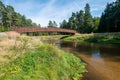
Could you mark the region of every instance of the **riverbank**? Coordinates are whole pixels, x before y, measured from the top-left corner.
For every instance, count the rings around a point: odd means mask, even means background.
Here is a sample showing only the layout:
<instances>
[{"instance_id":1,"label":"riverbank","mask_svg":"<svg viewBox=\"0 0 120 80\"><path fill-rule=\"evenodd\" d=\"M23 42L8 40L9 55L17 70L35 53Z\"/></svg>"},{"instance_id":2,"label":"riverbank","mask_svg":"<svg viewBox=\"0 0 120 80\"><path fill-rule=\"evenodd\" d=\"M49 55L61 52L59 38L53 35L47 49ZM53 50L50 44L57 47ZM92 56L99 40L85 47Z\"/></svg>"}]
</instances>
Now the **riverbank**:
<instances>
[{"instance_id":1,"label":"riverbank","mask_svg":"<svg viewBox=\"0 0 120 80\"><path fill-rule=\"evenodd\" d=\"M120 44L120 33L93 33L89 34L78 34L74 36L67 37L62 40L67 41L80 42L88 42L101 43L105 43L116 44Z\"/></svg>"},{"instance_id":2,"label":"riverbank","mask_svg":"<svg viewBox=\"0 0 120 80\"><path fill-rule=\"evenodd\" d=\"M83 80L116 80L120 79L120 75L119 77L120 71L120 50L119 52L120 45L112 44L99 44L95 43L81 42L83 43L77 42L79 43L75 42L71 42L61 41L59 43L60 43L61 49L65 51L74 53L74 55L78 56L80 58L86 63L87 63L86 69L89 71L84 75L84 76ZM58 43L57 41L57 46L58 44Z\"/></svg>"},{"instance_id":3,"label":"riverbank","mask_svg":"<svg viewBox=\"0 0 120 80\"><path fill-rule=\"evenodd\" d=\"M0 79L3 80L32 80L30 79L35 80L58 80L56 79L65 80L78 80L82 78L83 77L83 73L86 72L85 67L85 63L83 63L80 59L76 57L72 54L67 52L65 52L52 45L43 43L41 42L40 38L36 38L23 36L21 37L4 37L0 38L0 52L1 50L0 57Z\"/></svg>"}]
</instances>

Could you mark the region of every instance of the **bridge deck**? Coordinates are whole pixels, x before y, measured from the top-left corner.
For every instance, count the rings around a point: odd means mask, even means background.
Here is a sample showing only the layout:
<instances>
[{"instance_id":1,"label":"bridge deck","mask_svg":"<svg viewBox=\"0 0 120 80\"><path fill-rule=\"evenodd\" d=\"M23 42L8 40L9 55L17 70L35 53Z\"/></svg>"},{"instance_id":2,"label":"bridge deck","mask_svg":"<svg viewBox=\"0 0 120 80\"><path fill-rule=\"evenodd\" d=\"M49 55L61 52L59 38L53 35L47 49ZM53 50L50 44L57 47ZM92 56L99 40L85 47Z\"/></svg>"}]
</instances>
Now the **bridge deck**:
<instances>
[{"instance_id":1,"label":"bridge deck","mask_svg":"<svg viewBox=\"0 0 120 80\"><path fill-rule=\"evenodd\" d=\"M70 33L74 35L75 35L76 31L74 30L65 29L59 28L13 28L15 29L11 29L20 33L36 32L57 32L66 33Z\"/></svg>"}]
</instances>

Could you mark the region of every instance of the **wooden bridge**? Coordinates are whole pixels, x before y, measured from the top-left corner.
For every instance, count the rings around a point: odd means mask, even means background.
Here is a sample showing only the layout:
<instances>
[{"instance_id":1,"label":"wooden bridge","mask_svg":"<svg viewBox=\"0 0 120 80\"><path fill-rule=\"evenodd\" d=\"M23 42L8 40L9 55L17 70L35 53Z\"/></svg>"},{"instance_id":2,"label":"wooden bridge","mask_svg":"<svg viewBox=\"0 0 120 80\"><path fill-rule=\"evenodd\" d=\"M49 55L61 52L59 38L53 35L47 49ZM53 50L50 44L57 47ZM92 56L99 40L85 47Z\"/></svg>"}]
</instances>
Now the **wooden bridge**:
<instances>
[{"instance_id":1,"label":"wooden bridge","mask_svg":"<svg viewBox=\"0 0 120 80\"><path fill-rule=\"evenodd\" d=\"M75 35L76 33L76 31L74 30L65 29L59 28L29 28L25 27L21 28L23 27L17 27L19 28L15 28L11 30L21 33L19 34L23 34L28 33L26 34L33 33L37 33L35 34L44 32L53 33L58 33L62 34Z\"/></svg>"}]
</instances>

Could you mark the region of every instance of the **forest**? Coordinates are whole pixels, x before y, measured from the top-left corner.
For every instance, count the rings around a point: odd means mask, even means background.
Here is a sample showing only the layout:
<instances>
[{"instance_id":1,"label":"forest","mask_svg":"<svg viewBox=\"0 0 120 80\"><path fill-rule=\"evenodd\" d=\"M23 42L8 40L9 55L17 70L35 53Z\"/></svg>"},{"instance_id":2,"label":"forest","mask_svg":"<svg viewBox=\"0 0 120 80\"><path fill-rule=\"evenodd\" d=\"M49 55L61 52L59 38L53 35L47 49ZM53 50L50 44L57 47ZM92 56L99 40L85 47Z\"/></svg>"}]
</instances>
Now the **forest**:
<instances>
[{"instance_id":1,"label":"forest","mask_svg":"<svg viewBox=\"0 0 120 80\"><path fill-rule=\"evenodd\" d=\"M69 21L63 20L60 24L60 28L63 28L75 30L79 33L93 33L110 32L119 32L120 30L120 0L116 0L116 1L111 3L107 3L106 7L104 11L103 13L102 11L101 17L94 17L91 15L91 11L89 3L86 4L84 10L81 10L77 12L72 12L72 16L67 20ZM38 25L35 23L31 21L33 20L29 19L28 19L24 16L26 15L21 15L20 13L16 12L15 11L13 7L9 5L4 5L0 0L0 31L7 31L12 28L17 27L34 27L39 26L40 28L40 24ZM56 27L58 26L56 22L54 21L49 20L48 25L48 27Z\"/></svg>"},{"instance_id":2,"label":"forest","mask_svg":"<svg viewBox=\"0 0 120 80\"><path fill-rule=\"evenodd\" d=\"M7 31L12 28L15 27L19 27L17 26L22 27L33 27L37 26L37 24L33 22L32 21L31 19L27 19L25 15L22 15L14 10L14 9L11 5L7 5L3 4L0 0L0 32L3 31Z\"/></svg>"},{"instance_id":3,"label":"forest","mask_svg":"<svg viewBox=\"0 0 120 80\"><path fill-rule=\"evenodd\" d=\"M84 9L86 10L82 11L84 10L80 10L79 12L73 12L71 17L70 17L68 21L64 20L60 23L60 28L72 29L75 30L80 33L90 33L95 32L93 33L109 32L119 32L120 30L120 0L116 0L115 2L109 3L107 4L105 9L101 16L102 17L93 17L91 14L90 9L90 5L87 3Z\"/></svg>"}]
</instances>

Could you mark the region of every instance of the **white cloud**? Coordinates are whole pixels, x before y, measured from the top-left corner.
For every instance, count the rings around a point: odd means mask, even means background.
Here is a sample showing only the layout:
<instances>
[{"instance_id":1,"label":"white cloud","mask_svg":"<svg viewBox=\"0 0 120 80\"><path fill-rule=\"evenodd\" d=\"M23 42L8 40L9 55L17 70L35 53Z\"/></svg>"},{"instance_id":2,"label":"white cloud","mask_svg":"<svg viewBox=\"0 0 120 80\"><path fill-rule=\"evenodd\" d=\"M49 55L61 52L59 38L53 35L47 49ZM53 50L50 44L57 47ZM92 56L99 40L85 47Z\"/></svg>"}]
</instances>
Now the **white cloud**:
<instances>
[{"instance_id":1,"label":"white cloud","mask_svg":"<svg viewBox=\"0 0 120 80\"><path fill-rule=\"evenodd\" d=\"M60 21L61 23L63 19L68 19L70 16L72 12L80 11L78 10L80 9L84 9L82 8L84 7L80 6L85 4L85 1L84 1L80 3L79 4L77 0L77 2L75 1L74 0L72 4L72 2L66 5L64 5L60 7L56 7L55 4L55 2L58 0L52 0L52 1L47 3L45 6L44 8L43 6L43 9L39 11L39 13L35 16L31 17L33 21L34 21L41 24L43 26L47 26L49 20L55 20L59 25ZM79 9L77 8L79 7Z\"/></svg>"},{"instance_id":2,"label":"white cloud","mask_svg":"<svg viewBox=\"0 0 120 80\"><path fill-rule=\"evenodd\" d=\"M86 3L90 3L91 9L92 14L95 16L100 16L101 13L104 9L107 1L108 3L108 1L111 2L116 0L106 0L106 2L103 0L96 1L92 0L64 0L66 1L62 0L49 0L48 1L43 3L42 0L38 1L32 0L24 0L26 1L20 0L3 0L5 4L9 4L13 6L14 6L15 10L20 13L25 15L27 18L31 18L33 21L34 22L38 23L36 24L41 24L41 26L47 26L49 20L54 20L58 23L62 22L63 19L67 19L66 20L70 17L72 12L75 12L80 10L82 9L83 11ZM57 4L61 2L59 1L62 1L64 4L58 6ZM69 2L65 3L63 2L67 1Z\"/></svg>"}]
</instances>

